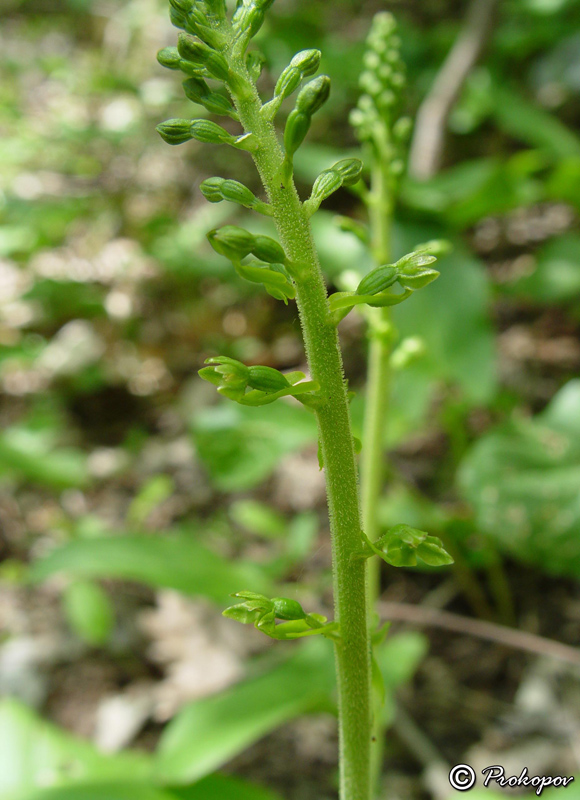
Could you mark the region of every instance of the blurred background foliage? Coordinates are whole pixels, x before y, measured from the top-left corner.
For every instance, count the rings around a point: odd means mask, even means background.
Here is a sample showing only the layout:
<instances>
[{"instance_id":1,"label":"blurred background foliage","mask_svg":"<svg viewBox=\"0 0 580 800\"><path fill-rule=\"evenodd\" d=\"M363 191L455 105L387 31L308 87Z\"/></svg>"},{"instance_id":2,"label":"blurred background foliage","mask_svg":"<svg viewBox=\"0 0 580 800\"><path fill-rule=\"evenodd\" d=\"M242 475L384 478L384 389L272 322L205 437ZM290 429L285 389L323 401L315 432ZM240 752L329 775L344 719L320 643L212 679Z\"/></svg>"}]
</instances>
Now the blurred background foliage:
<instances>
[{"instance_id":1,"label":"blurred background foliage","mask_svg":"<svg viewBox=\"0 0 580 800\"><path fill-rule=\"evenodd\" d=\"M319 800L336 796L336 756L332 658L325 642L270 645L219 616L229 592L243 588L299 598L310 610L331 614L328 530L313 418L300 406L282 403L256 410L223 403L195 375L206 356L221 354L286 370L304 367L296 313L241 279L206 243L205 231L227 221L256 225L243 211L206 203L197 187L209 176L235 177L260 193L247 155L194 143L170 149L153 130L162 119L192 115L176 76L159 68L154 53L176 39L163 0L3 0L0 39L0 612L0 797L4 800ZM405 521L442 537L457 559L444 573L384 568L384 602L410 603L515 626L575 646L580 632L580 228L580 7L575 0L501 0L485 54L471 71L448 120L442 169L428 181L404 179L394 228L396 258L427 238L446 237L455 243L436 284L393 312L399 333L423 337L426 354L394 378L387 440L389 481L379 511L382 526ZM445 765L506 763L566 775L578 770L580 688L574 668L550 657L540 658L481 640L396 626L378 655L387 688L385 714L394 727L386 753L384 787L390 798L449 797ZM467 3L457 1L277 0L256 42L268 64L259 84L266 95L296 50L318 46L334 89L295 162L302 195L320 170L359 148L346 119L357 99L364 39L373 13L388 7L399 21L408 76L408 112L416 113L460 30ZM339 287L345 271L369 269L370 256L354 236L339 229L335 215L362 217L357 198L343 190L313 220L328 283ZM341 326L355 431L360 436L363 415L366 341L363 320L353 314Z\"/></svg>"}]
</instances>

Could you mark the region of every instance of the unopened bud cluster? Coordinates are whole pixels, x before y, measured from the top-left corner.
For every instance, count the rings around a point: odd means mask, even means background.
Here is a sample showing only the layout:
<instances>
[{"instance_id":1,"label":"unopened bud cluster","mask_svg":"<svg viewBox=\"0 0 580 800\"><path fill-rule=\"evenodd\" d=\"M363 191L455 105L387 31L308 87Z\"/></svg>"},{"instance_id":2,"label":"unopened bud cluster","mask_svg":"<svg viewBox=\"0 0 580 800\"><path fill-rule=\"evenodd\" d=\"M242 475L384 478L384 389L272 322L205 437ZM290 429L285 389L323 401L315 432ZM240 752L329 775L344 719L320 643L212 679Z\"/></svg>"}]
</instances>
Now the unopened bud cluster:
<instances>
[{"instance_id":1,"label":"unopened bud cluster","mask_svg":"<svg viewBox=\"0 0 580 800\"><path fill-rule=\"evenodd\" d=\"M418 245L414 251L407 254L393 264L384 264L370 271L359 283L356 291L337 292L329 297L331 317L337 324L356 305L366 304L372 307L386 307L396 305L407 299L415 291L423 288L439 277L440 272L432 267L438 256L448 252L450 246L448 242L437 240ZM389 291L397 282L402 292Z\"/></svg>"},{"instance_id":2,"label":"unopened bud cluster","mask_svg":"<svg viewBox=\"0 0 580 800\"><path fill-rule=\"evenodd\" d=\"M336 627L332 623L325 625L327 618L317 614L307 614L299 603L293 599L277 597L270 599L263 595L249 591L240 591L231 596L243 601L228 608L223 612L224 616L246 624L253 624L259 630L272 638L281 640L298 638L315 632L325 634ZM277 620L283 621L277 625Z\"/></svg>"},{"instance_id":3,"label":"unopened bud cluster","mask_svg":"<svg viewBox=\"0 0 580 800\"><path fill-rule=\"evenodd\" d=\"M399 524L389 529L376 543L374 548L385 561L393 566L400 567L416 566L418 560L430 566L437 567L452 564L454 559L448 554L439 538L405 524Z\"/></svg>"},{"instance_id":4,"label":"unopened bud cluster","mask_svg":"<svg viewBox=\"0 0 580 800\"><path fill-rule=\"evenodd\" d=\"M286 375L271 367L263 365L247 366L241 362L226 356L208 358L199 373L200 377L216 386L219 393L243 405L256 406L268 404L282 397L293 396L306 405L311 405L315 400L315 393L319 388L317 382L305 380L304 373L296 371Z\"/></svg>"},{"instance_id":5,"label":"unopened bud cluster","mask_svg":"<svg viewBox=\"0 0 580 800\"><path fill-rule=\"evenodd\" d=\"M367 49L364 56L364 64L365 68L360 77L359 84L363 92L359 99L357 107L351 112L350 121L361 141L371 143L385 156L385 147L388 146L392 173L396 175L403 171L403 162L400 156L411 131L411 121L406 117L401 117L401 97L406 84L405 67L400 56L400 42L394 17L388 11L375 15L367 41Z\"/></svg>"},{"instance_id":6,"label":"unopened bud cluster","mask_svg":"<svg viewBox=\"0 0 580 800\"><path fill-rule=\"evenodd\" d=\"M361 177L363 166L362 162L358 159L354 158L348 158L335 163L330 169L324 171L318 176L313 185L311 196L304 204L304 209L309 216L317 210L322 202L342 186L351 186L357 183Z\"/></svg>"}]
</instances>

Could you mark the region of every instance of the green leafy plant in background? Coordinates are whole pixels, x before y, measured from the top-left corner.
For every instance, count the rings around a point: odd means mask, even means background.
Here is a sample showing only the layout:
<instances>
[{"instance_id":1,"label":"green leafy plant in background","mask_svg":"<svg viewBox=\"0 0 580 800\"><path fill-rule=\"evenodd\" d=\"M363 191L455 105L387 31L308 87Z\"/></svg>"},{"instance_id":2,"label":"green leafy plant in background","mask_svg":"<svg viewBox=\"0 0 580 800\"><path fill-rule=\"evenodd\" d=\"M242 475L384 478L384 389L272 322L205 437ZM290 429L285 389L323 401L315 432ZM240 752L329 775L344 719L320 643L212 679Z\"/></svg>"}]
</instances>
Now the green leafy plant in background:
<instances>
[{"instance_id":1,"label":"green leafy plant in background","mask_svg":"<svg viewBox=\"0 0 580 800\"><path fill-rule=\"evenodd\" d=\"M256 51L248 51L249 44L262 25L271 0L240 0L230 20L223 0L171 0L171 19L181 30L177 47L160 51L159 63L189 76L184 85L186 96L212 113L230 117L242 125L237 135L206 119L171 119L157 127L166 142L175 146L194 139L204 143L228 145L252 154L269 202L259 200L247 187L229 178L210 178L200 188L210 202L230 201L272 218L281 241L231 225L209 232L208 238L215 251L229 259L241 278L263 285L268 293L285 303L296 298L311 377L298 373L284 374L267 366L247 365L226 356L210 357L199 374L231 400L247 406L268 405L284 397L293 397L314 413L318 426L320 462L325 471L332 535L335 621L305 612L295 600L269 597L244 589L234 594L241 602L226 610L225 615L256 627L274 638L295 638L320 634L334 640L337 671L340 742L340 793L342 800L366 800L372 796L371 757L373 718L381 713L373 700L372 677L372 641L379 641L384 634L376 630L366 587L367 559L375 555L394 565L413 565L420 559L434 566L452 562L437 538L403 525L395 526L376 542L363 529L358 495L355 441L351 431L347 392L336 326L356 305L379 310L397 305L439 276L432 266L440 245L426 243L392 264L387 239L375 243L377 265L353 290L327 295L308 220L328 197L343 186L357 187L364 196L367 191L361 180L362 162L343 158L316 178L309 199L300 200L293 179L294 157L309 131L314 116L330 94L330 79L324 74L302 84L318 70L321 54L315 49L297 53L276 82L273 97L264 104L255 86L264 61ZM400 63L390 15L380 15L375 19L364 80L368 91L359 108L359 125L363 138L375 144L372 199L375 233L387 231L392 207L393 181L403 164L390 145L391 132L401 147L408 122L392 123L390 110L396 103L401 81ZM296 101L285 122L282 148L273 123L285 100L298 90ZM375 332L383 347L391 334L385 319ZM208 79L226 87L227 95L209 86ZM364 526L369 526L371 504L367 499ZM386 394L382 385L372 392Z\"/></svg>"}]
</instances>

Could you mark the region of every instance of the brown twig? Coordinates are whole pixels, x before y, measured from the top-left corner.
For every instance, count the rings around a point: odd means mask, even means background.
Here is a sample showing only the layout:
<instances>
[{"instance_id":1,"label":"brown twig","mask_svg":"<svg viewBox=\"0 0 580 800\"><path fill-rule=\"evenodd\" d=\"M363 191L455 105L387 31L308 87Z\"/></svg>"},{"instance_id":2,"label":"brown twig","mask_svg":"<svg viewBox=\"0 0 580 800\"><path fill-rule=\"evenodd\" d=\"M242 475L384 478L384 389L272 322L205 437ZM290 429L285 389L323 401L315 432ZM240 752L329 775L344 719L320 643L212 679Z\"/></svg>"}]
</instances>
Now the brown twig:
<instances>
[{"instance_id":1,"label":"brown twig","mask_svg":"<svg viewBox=\"0 0 580 800\"><path fill-rule=\"evenodd\" d=\"M381 618L386 620L407 622L423 626L433 626L456 633L468 635L495 642L499 644L539 655L546 656L580 666L580 649L530 633L511 628L491 622L473 619L438 609L402 603L380 602L379 607Z\"/></svg>"},{"instance_id":2,"label":"brown twig","mask_svg":"<svg viewBox=\"0 0 580 800\"><path fill-rule=\"evenodd\" d=\"M491 30L494 11L498 0L472 0L467 11L463 28L438 73L430 91L418 110L414 134L410 150L409 165L409 175L418 180L426 180L434 176L439 169L442 157L447 120L468 76L478 59L486 43Z\"/></svg>"}]
</instances>

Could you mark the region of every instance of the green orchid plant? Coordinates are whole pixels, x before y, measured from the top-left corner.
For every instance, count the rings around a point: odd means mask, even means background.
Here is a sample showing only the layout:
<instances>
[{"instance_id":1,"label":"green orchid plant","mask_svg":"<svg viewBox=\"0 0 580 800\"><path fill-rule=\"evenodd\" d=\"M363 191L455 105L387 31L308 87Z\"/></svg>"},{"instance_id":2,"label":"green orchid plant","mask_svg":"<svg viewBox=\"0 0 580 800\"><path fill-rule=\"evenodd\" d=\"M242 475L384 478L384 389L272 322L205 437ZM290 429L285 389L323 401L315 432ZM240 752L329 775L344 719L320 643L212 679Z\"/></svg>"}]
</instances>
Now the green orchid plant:
<instances>
[{"instance_id":1,"label":"green orchid plant","mask_svg":"<svg viewBox=\"0 0 580 800\"><path fill-rule=\"evenodd\" d=\"M371 148L375 174L380 174L382 190L364 185L362 161L355 158L342 159L318 176L307 199L300 199L294 183L294 155L307 137L313 117L330 96L330 79L324 75L316 77L322 54L310 48L295 55L277 80L272 97L264 101L255 86L266 60L257 50L249 48L274 0L238 0L230 16L224 0L170 0L170 18L179 31L177 47L164 48L157 57L162 65L183 74L185 95L210 113L230 118L241 127L236 134L207 119L170 119L156 128L165 141L174 146L190 141L229 146L248 153L256 165L266 197L260 200L246 186L229 178L214 177L201 183L201 191L210 202L231 202L273 219L280 241L231 225L209 232L208 241L217 252L230 260L241 278L262 285L271 296L283 302L296 301L310 373L282 373L267 366L248 366L225 356L209 358L199 374L230 400L254 407L293 397L317 416L320 459L325 471L332 541L335 617L331 623L318 614L306 613L296 601L241 591L234 596L241 601L224 612L227 617L252 625L275 639L291 639L320 634L333 640L336 658L340 740L340 800L369 800L374 793L372 759L377 689L371 648L379 640L367 586L367 563L375 554L392 565L445 564L452 562L438 538L399 524L378 540L363 529L359 497L355 441L350 427L349 400L336 325L355 307L381 311L406 300L439 276L433 265L442 249L440 243L425 243L392 264L383 247L374 246L378 266L362 278L357 288L328 296L309 222L324 201L343 186L367 200L377 227L388 227L394 188L403 169L404 142L409 130L408 120L395 118L400 99L402 69L391 15L378 15L373 26L362 81L365 92L353 117L362 140ZM285 102L297 91L297 96L279 137L274 123ZM349 228L364 239L367 235L364 229L351 223ZM384 319L374 328L385 331Z\"/></svg>"}]
</instances>

